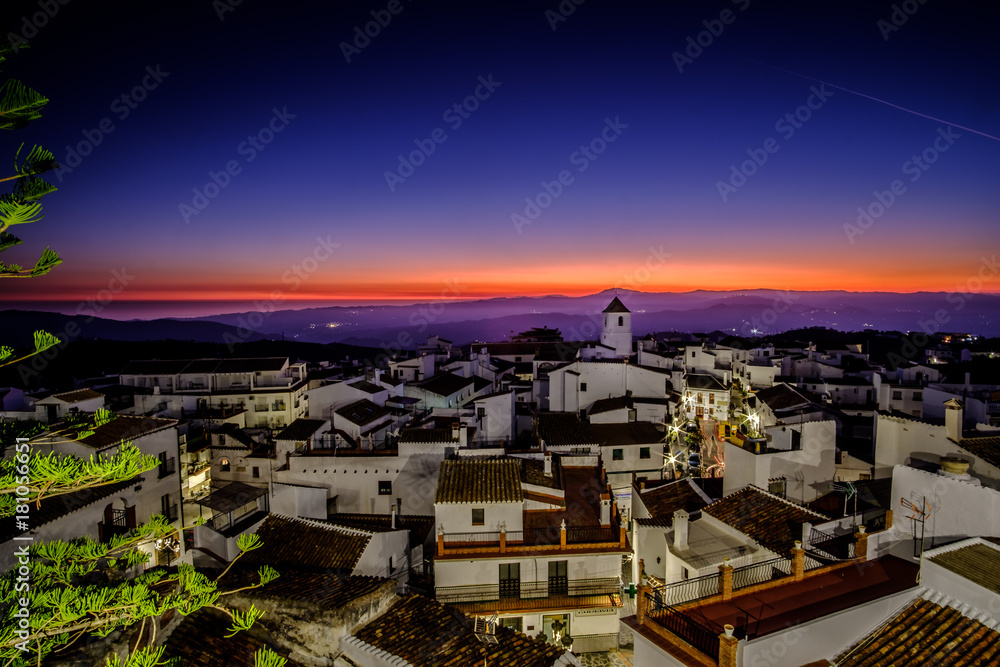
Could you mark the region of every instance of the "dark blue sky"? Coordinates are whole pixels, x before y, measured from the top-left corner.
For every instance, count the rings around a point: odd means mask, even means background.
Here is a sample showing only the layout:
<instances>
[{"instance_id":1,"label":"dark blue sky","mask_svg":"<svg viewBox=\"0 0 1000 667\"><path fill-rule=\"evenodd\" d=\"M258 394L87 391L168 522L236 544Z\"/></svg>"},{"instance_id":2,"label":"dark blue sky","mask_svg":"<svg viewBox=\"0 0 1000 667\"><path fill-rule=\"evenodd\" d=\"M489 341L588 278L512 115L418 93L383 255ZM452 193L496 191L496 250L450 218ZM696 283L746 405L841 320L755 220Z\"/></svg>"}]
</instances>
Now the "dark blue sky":
<instances>
[{"instance_id":1,"label":"dark blue sky","mask_svg":"<svg viewBox=\"0 0 1000 667\"><path fill-rule=\"evenodd\" d=\"M2 299L86 300L105 286L116 268L134 276L118 300L251 300L278 291L291 300L436 298L457 279L459 296L592 292L624 282L648 291L761 287L869 290L953 290L967 283L1000 240L999 141L781 71L789 70L995 137L1000 136L998 8L990 3L908 2L770 3L756 0L676 3L584 2L551 29L558 2L469 6L400 1L394 16L387 2L302 3L247 0L218 17L226 2L103 2L98 6L73 0L32 33L38 2L4 3L10 31L34 36L4 70L52 98L40 121L1 136L11 155L21 141L48 146L62 163L74 165L70 149L99 136L101 142L75 167L52 177L61 190L44 199L46 218L19 231L26 244L5 254L28 263L48 243L62 254L66 263L47 277L5 286ZM372 10L392 19L347 62L342 47L372 20ZM651 247L672 254L668 262L644 274ZM412 173L398 159L420 149L427 146ZM133 109L120 99L146 80ZM453 104L478 106L457 124ZM694 57L678 71L676 52ZM924 153L934 164L912 163ZM484 89L479 77L499 83Z\"/></svg>"}]
</instances>

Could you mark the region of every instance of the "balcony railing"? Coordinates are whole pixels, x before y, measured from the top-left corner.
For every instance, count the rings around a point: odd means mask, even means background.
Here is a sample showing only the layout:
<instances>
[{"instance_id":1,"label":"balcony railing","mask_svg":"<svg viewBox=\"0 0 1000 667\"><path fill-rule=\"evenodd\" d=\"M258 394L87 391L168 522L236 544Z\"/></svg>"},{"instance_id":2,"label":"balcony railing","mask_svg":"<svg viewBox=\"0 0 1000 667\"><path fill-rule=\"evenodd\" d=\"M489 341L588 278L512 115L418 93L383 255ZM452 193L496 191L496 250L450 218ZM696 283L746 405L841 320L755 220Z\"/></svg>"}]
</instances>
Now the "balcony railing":
<instances>
[{"instance_id":1,"label":"balcony railing","mask_svg":"<svg viewBox=\"0 0 1000 667\"><path fill-rule=\"evenodd\" d=\"M669 584L655 589L650 593L663 604L670 605L675 605L707 598L720 593L720 578L718 574L710 574Z\"/></svg>"},{"instance_id":2,"label":"balcony railing","mask_svg":"<svg viewBox=\"0 0 1000 667\"><path fill-rule=\"evenodd\" d=\"M817 529L813 528L810 535L810 545L815 549L826 553L836 558L843 560L854 558L855 540L853 534L849 533L838 536L821 531Z\"/></svg>"},{"instance_id":3,"label":"balcony railing","mask_svg":"<svg viewBox=\"0 0 1000 667\"><path fill-rule=\"evenodd\" d=\"M176 472L176 459L172 457L161 463L158 467L158 478L162 479Z\"/></svg>"},{"instance_id":4,"label":"balcony railing","mask_svg":"<svg viewBox=\"0 0 1000 667\"><path fill-rule=\"evenodd\" d=\"M733 571L732 590L737 590L753 585L792 575L792 562L786 558L780 557L774 559L734 569Z\"/></svg>"},{"instance_id":5,"label":"balcony railing","mask_svg":"<svg viewBox=\"0 0 1000 667\"><path fill-rule=\"evenodd\" d=\"M694 647L714 660L719 660L719 633L701 624L670 605L666 604L647 593L649 606L648 615L670 632L684 640Z\"/></svg>"},{"instance_id":6,"label":"balcony railing","mask_svg":"<svg viewBox=\"0 0 1000 667\"><path fill-rule=\"evenodd\" d=\"M620 544L621 531L619 526L614 525L603 527L566 527L566 544ZM561 544L561 527L555 525L548 528L540 528L517 531L506 531L505 536L506 544L512 546L544 546ZM497 531L470 533L445 533L444 538L445 545L454 547L465 546L499 547L501 534Z\"/></svg>"},{"instance_id":7,"label":"balcony railing","mask_svg":"<svg viewBox=\"0 0 1000 667\"><path fill-rule=\"evenodd\" d=\"M534 599L562 595L573 597L617 594L621 592L621 580L616 577L591 579L570 579L565 588L559 587L555 590L551 589L549 581L535 581L505 580L499 583L461 586L437 587L434 596L441 602L448 603L497 601L503 598Z\"/></svg>"}]
</instances>

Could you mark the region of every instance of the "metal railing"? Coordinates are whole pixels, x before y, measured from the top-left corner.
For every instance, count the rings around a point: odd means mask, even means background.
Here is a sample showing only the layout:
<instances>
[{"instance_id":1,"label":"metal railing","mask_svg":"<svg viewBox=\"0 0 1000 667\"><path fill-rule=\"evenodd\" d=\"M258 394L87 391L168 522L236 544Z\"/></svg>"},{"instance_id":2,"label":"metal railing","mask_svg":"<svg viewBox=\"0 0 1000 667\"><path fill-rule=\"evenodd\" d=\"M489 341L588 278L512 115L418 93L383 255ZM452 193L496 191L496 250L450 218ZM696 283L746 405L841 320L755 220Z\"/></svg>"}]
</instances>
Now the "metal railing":
<instances>
[{"instance_id":1,"label":"metal railing","mask_svg":"<svg viewBox=\"0 0 1000 667\"><path fill-rule=\"evenodd\" d=\"M720 643L718 633L696 621L682 612L669 605L657 600L647 592L648 602L648 611L647 616L672 633L711 658L717 661L719 657Z\"/></svg>"},{"instance_id":2,"label":"metal railing","mask_svg":"<svg viewBox=\"0 0 1000 667\"><path fill-rule=\"evenodd\" d=\"M662 604L675 605L687 602L695 601L716 595L721 592L720 583L720 577L717 573L703 576L672 583L653 589L652 594L658 598Z\"/></svg>"},{"instance_id":3,"label":"metal railing","mask_svg":"<svg viewBox=\"0 0 1000 667\"><path fill-rule=\"evenodd\" d=\"M735 591L748 586L765 582L791 575L792 571L792 560L782 557L781 557L734 569L733 574L732 590Z\"/></svg>"},{"instance_id":4,"label":"metal railing","mask_svg":"<svg viewBox=\"0 0 1000 667\"><path fill-rule=\"evenodd\" d=\"M548 580L538 581L506 580L497 583L460 586L436 587L435 596L440 602L449 603L497 601L503 598L535 599L559 596L576 597L598 595L612 595L621 593L621 582L618 577L591 579L570 579L565 588L558 587L553 591Z\"/></svg>"},{"instance_id":5,"label":"metal railing","mask_svg":"<svg viewBox=\"0 0 1000 667\"><path fill-rule=\"evenodd\" d=\"M824 552L835 558L843 560L854 558L855 553L855 539L853 534L849 533L839 536L823 532L815 528L813 528L810 534L810 546L814 549Z\"/></svg>"},{"instance_id":6,"label":"metal railing","mask_svg":"<svg viewBox=\"0 0 1000 667\"><path fill-rule=\"evenodd\" d=\"M566 544L579 544L590 543L619 545L621 537L621 532L618 526L613 525L608 527L567 527L566 532ZM561 529L558 525L546 528L532 529L517 531L506 531L505 538L507 544L520 544L532 546L543 545L561 545ZM500 531L487 531L474 533L445 533L444 538L445 544L500 544Z\"/></svg>"}]
</instances>

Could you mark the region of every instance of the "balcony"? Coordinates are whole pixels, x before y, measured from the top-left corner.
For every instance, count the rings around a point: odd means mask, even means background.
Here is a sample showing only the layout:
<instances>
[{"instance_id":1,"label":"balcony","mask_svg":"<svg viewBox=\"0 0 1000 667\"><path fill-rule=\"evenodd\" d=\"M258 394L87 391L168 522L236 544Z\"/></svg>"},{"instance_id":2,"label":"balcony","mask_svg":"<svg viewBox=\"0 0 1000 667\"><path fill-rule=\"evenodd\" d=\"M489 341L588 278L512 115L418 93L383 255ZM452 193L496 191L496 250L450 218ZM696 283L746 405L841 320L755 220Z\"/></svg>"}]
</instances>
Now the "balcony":
<instances>
[{"instance_id":1,"label":"balcony","mask_svg":"<svg viewBox=\"0 0 1000 667\"><path fill-rule=\"evenodd\" d=\"M601 526L577 526L565 527L553 525L549 527L514 531L491 531L467 533L445 533L438 536L437 556L441 558L454 557L459 558L473 554L493 555L499 553L519 553L575 551L627 551L629 547L624 526L619 525Z\"/></svg>"},{"instance_id":2,"label":"balcony","mask_svg":"<svg viewBox=\"0 0 1000 667\"><path fill-rule=\"evenodd\" d=\"M504 612L553 609L610 608L622 606L620 578L615 577L588 579L571 579L564 582L507 580L491 584L444 587L435 588L435 596L438 601L456 606L469 614L489 610Z\"/></svg>"},{"instance_id":3,"label":"balcony","mask_svg":"<svg viewBox=\"0 0 1000 667\"><path fill-rule=\"evenodd\" d=\"M171 458L161 462L158 468L158 479L163 479L168 476L174 474L176 471L176 459L172 457Z\"/></svg>"}]
</instances>

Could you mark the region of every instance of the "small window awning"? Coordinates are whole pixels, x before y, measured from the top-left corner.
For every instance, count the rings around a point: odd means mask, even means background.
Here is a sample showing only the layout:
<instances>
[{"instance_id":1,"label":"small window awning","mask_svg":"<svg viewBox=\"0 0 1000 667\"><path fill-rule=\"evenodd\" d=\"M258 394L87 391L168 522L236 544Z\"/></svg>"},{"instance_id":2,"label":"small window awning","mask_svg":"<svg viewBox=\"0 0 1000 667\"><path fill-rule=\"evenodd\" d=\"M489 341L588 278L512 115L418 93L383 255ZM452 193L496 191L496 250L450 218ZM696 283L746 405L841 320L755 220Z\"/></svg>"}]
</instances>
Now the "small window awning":
<instances>
[{"instance_id":1,"label":"small window awning","mask_svg":"<svg viewBox=\"0 0 1000 667\"><path fill-rule=\"evenodd\" d=\"M256 487L240 482L233 482L213 492L206 497L195 501L201 505L207 507L217 513L229 513L267 494L267 489Z\"/></svg>"}]
</instances>

